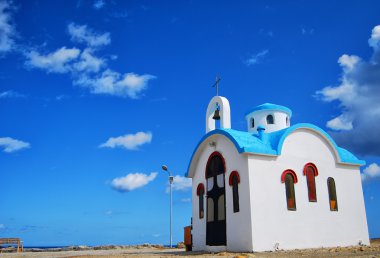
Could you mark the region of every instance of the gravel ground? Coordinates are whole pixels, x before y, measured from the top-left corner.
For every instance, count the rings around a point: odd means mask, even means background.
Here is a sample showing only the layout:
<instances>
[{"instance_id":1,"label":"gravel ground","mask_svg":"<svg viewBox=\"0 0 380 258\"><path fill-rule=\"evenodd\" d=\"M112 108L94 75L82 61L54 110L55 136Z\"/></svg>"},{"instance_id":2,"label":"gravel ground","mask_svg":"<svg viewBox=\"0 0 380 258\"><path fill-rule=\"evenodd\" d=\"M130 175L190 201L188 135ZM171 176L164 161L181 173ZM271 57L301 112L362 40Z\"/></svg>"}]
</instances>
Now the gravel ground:
<instances>
[{"instance_id":1,"label":"gravel ground","mask_svg":"<svg viewBox=\"0 0 380 258\"><path fill-rule=\"evenodd\" d=\"M171 257L195 258L200 257L217 257L240 258L246 257L267 258L275 258L318 257L334 258L332 257L345 258L357 257L364 258L380 258L380 239L371 240L371 246L336 248L327 248L285 251L252 253L231 253L227 252L215 253L187 252L183 249L167 249L150 247L136 248L127 247L109 250L93 250L71 251L47 252L35 252L13 253L6 253L0 254L0 257L45 257L54 258L58 257L77 258L103 258L144 257L144 258Z\"/></svg>"}]
</instances>

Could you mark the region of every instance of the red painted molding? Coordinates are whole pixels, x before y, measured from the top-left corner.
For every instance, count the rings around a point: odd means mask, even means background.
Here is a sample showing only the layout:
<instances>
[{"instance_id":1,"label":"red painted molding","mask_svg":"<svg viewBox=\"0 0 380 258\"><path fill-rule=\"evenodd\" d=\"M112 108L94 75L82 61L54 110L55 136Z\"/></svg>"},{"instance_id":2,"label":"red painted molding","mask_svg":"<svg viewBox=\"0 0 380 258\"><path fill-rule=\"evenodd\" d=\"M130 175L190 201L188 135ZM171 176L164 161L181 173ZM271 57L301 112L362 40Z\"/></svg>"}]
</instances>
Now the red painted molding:
<instances>
[{"instance_id":1,"label":"red painted molding","mask_svg":"<svg viewBox=\"0 0 380 258\"><path fill-rule=\"evenodd\" d=\"M237 182L240 183L240 176L238 172L236 171L232 171L229 177L229 185L232 186L233 180L233 176L236 176L237 178Z\"/></svg>"},{"instance_id":2,"label":"red painted molding","mask_svg":"<svg viewBox=\"0 0 380 258\"><path fill-rule=\"evenodd\" d=\"M216 156L220 156L222 160L224 169L224 174L226 170L225 160L221 153L217 151L214 151L209 157L207 163L206 162L205 173L205 177L207 180L207 168L212 157Z\"/></svg>"},{"instance_id":3,"label":"red painted molding","mask_svg":"<svg viewBox=\"0 0 380 258\"><path fill-rule=\"evenodd\" d=\"M314 165L316 164L311 163L307 163L304 167L303 171L303 175L306 176L307 169L309 166L313 168L315 172L314 175L314 176L318 176L318 170L316 166Z\"/></svg>"},{"instance_id":4,"label":"red painted molding","mask_svg":"<svg viewBox=\"0 0 380 258\"><path fill-rule=\"evenodd\" d=\"M293 170L289 169L288 169L284 171L281 176L281 182L283 183L285 182L285 178L286 174L291 174L294 180L294 184L298 182L298 179L296 174Z\"/></svg>"},{"instance_id":5,"label":"red painted molding","mask_svg":"<svg viewBox=\"0 0 380 258\"><path fill-rule=\"evenodd\" d=\"M201 195L200 194L200 191L202 188L203 192L204 195L205 191L204 184L203 183L199 183L201 184L198 184L196 194L197 192L197 196Z\"/></svg>"}]
</instances>

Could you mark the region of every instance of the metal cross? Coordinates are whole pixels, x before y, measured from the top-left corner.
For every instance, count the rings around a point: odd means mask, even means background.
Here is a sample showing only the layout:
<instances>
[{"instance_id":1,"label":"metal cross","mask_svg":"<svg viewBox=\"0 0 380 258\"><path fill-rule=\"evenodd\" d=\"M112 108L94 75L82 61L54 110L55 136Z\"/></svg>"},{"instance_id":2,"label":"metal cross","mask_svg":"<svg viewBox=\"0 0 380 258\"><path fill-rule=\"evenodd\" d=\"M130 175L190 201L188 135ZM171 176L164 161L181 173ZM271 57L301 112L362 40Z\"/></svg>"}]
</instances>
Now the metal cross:
<instances>
[{"instance_id":1,"label":"metal cross","mask_svg":"<svg viewBox=\"0 0 380 258\"><path fill-rule=\"evenodd\" d=\"M212 87L215 87L216 89L216 96L218 96L218 86L221 79L219 76L216 76L216 78L215 82Z\"/></svg>"}]
</instances>

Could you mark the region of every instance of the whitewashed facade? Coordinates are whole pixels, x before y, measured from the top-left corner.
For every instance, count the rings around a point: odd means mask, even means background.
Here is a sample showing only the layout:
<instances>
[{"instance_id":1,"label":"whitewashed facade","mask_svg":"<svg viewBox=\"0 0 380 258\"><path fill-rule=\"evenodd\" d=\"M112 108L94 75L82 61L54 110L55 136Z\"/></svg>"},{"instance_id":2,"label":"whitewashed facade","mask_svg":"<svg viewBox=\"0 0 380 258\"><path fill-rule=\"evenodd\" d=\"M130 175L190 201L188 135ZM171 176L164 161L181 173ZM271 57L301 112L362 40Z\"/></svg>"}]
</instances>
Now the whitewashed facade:
<instances>
[{"instance_id":1,"label":"whitewashed facade","mask_svg":"<svg viewBox=\"0 0 380 258\"><path fill-rule=\"evenodd\" d=\"M211 100L206 113L206 135L201 139L192 156L187 175L193 182L192 192L193 250L219 251L223 250L245 252L274 250L359 245L369 245L369 239L360 173L360 166L365 164L349 152L339 147L325 131L311 124L302 124L290 125L291 111L285 107L268 103L258 106L246 114L248 130L244 132L231 129L229 101L224 97L216 96ZM215 109L219 109L221 120L219 129L215 129L215 122L212 118Z\"/></svg>"}]
</instances>

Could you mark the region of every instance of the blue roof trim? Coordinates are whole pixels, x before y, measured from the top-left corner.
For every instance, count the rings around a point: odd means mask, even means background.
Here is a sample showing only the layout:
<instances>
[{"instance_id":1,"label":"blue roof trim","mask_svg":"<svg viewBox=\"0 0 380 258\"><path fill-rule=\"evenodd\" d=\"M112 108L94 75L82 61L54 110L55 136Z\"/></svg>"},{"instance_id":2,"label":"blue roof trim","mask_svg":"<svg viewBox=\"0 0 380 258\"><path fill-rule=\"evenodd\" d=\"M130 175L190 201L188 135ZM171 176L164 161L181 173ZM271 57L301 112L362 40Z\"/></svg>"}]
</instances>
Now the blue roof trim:
<instances>
[{"instance_id":1,"label":"blue roof trim","mask_svg":"<svg viewBox=\"0 0 380 258\"><path fill-rule=\"evenodd\" d=\"M234 130L232 129L216 129L211 131L205 135L201 138L192 154L188 168L187 172L184 176L188 176L188 172L193 158L200 145L208 138L213 135L217 134L222 135L226 137L234 144L236 148L239 153L247 152L252 153L262 154L266 153L270 155L277 155L277 151L273 149L267 144L263 142L252 134L252 133Z\"/></svg>"},{"instance_id":2,"label":"blue roof trim","mask_svg":"<svg viewBox=\"0 0 380 258\"><path fill-rule=\"evenodd\" d=\"M288 114L289 114L290 118L292 115L292 111L288 108L284 106L274 104L270 103L264 103L264 104L257 106L251 109L247 112L244 114L247 115L253 112L261 110L269 110L282 111Z\"/></svg>"},{"instance_id":3,"label":"blue roof trim","mask_svg":"<svg viewBox=\"0 0 380 258\"><path fill-rule=\"evenodd\" d=\"M230 129L218 129L211 131L202 137L192 154L186 175L187 177L195 154L201 144L210 136L218 134L227 137L234 145L239 153L249 153L263 155L277 156L281 155L283 144L286 138L293 132L298 129L307 129L315 131L324 137L329 141L336 152L339 163L343 163L357 165L366 165L365 161L359 159L350 152L337 146L337 145L330 135L322 129L312 124L305 123L301 123L281 130L270 133L263 133L265 137L264 136L261 140L258 134Z\"/></svg>"}]
</instances>

